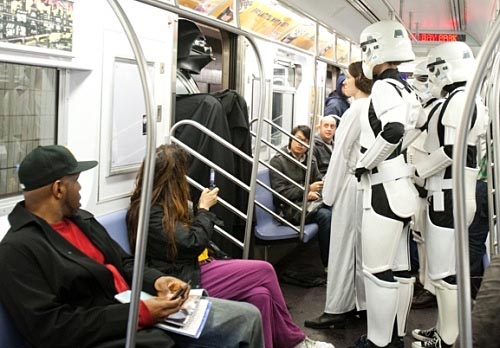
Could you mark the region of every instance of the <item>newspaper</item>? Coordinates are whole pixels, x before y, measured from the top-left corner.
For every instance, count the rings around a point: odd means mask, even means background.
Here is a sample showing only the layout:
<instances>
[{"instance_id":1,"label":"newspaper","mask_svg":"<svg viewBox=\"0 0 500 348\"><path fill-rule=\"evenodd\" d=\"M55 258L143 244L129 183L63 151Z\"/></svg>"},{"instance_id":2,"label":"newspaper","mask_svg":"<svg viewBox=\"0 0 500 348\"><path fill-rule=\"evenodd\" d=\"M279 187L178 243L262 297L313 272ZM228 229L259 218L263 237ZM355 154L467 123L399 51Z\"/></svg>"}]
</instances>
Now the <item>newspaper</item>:
<instances>
[{"instance_id":1,"label":"newspaper","mask_svg":"<svg viewBox=\"0 0 500 348\"><path fill-rule=\"evenodd\" d=\"M195 289L190 291L188 298L183 305L180 311L172 314L163 321L155 325L156 327L179 334L195 338L199 337L206 322L211 307L211 303L208 299L203 297L204 289ZM131 291L128 290L115 295L115 298L122 303L130 303ZM141 292L141 300L145 300L154 296L145 292Z\"/></svg>"}]
</instances>

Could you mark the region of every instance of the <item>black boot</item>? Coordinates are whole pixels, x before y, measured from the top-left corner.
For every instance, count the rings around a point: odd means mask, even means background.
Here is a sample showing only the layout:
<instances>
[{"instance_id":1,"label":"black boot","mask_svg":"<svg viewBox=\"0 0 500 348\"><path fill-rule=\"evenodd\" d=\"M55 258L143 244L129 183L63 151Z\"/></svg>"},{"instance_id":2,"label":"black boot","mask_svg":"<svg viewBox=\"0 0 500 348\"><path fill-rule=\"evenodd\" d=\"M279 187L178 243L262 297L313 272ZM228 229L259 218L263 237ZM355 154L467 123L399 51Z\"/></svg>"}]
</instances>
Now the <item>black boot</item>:
<instances>
[{"instance_id":1,"label":"black boot","mask_svg":"<svg viewBox=\"0 0 500 348\"><path fill-rule=\"evenodd\" d=\"M303 323L306 327L315 329L338 328L345 328L347 319L347 313L338 314L334 314L324 313L318 317L311 320L307 320Z\"/></svg>"}]
</instances>

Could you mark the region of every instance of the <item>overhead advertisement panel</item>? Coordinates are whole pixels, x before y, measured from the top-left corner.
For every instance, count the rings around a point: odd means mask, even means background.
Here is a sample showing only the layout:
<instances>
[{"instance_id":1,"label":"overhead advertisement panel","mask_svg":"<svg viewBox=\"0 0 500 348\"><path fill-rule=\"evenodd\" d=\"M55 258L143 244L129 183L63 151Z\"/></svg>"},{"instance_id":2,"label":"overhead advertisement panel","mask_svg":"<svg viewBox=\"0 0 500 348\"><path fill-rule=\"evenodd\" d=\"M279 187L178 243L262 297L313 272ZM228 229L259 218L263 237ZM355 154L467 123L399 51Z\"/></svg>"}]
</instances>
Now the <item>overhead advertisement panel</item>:
<instances>
[{"instance_id":1,"label":"overhead advertisement panel","mask_svg":"<svg viewBox=\"0 0 500 348\"><path fill-rule=\"evenodd\" d=\"M314 22L306 18L301 17L296 13L280 5L276 1L270 0L254 0L250 1L241 1L241 5L239 14L240 28L253 32L266 38L279 41L306 50L311 51L315 50L314 43L315 45L316 26Z\"/></svg>"},{"instance_id":2,"label":"overhead advertisement panel","mask_svg":"<svg viewBox=\"0 0 500 348\"><path fill-rule=\"evenodd\" d=\"M228 23L233 23L234 18L233 5L233 0L179 0L178 2L181 7L195 11L206 16L218 19Z\"/></svg>"},{"instance_id":3,"label":"overhead advertisement panel","mask_svg":"<svg viewBox=\"0 0 500 348\"><path fill-rule=\"evenodd\" d=\"M337 35L336 50L336 59L338 63L346 65L349 63L350 42L338 36Z\"/></svg>"},{"instance_id":4,"label":"overhead advertisement panel","mask_svg":"<svg viewBox=\"0 0 500 348\"><path fill-rule=\"evenodd\" d=\"M322 26L319 26L318 50L318 56L320 56L332 60L334 59L334 51L335 35L326 28Z\"/></svg>"}]
</instances>

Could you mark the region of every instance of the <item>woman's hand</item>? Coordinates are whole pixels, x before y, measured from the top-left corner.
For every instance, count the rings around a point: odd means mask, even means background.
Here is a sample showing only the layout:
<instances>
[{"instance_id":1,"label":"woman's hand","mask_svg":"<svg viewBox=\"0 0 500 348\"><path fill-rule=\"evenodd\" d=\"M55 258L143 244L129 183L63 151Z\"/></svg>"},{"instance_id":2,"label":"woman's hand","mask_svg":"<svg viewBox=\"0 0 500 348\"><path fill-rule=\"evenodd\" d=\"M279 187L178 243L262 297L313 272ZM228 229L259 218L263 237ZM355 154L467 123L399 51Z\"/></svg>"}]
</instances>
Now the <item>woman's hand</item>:
<instances>
[{"instance_id":1,"label":"woman's hand","mask_svg":"<svg viewBox=\"0 0 500 348\"><path fill-rule=\"evenodd\" d=\"M204 209L208 210L214 205L217 203L217 198L219 190L219 188L215 188L211 190L207 188L205 188L202 192L199 200L198 207Z\"/></svg>"}]
</instances>

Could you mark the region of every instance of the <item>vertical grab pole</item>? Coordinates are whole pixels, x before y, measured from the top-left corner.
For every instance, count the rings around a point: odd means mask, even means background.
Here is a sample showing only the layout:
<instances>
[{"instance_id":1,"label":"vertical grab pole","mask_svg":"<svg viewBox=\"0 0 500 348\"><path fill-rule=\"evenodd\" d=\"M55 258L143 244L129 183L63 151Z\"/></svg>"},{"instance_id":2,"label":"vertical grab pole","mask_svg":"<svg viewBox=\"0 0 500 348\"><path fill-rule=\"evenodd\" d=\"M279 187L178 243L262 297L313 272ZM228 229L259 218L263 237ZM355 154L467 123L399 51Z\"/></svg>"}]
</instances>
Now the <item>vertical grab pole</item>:
<instances>
[{"instance_id":1,"label":"vertical grab pole","mask_svg":"<svg viewBox=\"0 0 500 348\"><path fill-rule=\"evenodd\" d=\"M258 111L258 119L256 133L254 155L250 183L250 189L248 198L247 217L244 239L243 259L248 259L249 255L251 238L253 231L253 224L254 204L256 189L256 184L259 161L261 140L262 134L264 111L265 97L266 99L265 75L262 62L262 58L255 42L253 38L246 36L247 39L251 44L255 52L257 58L259 73L261 77L260 92L260 99ZM237 8L238 12L239 8Z\"/></svg>"},{"instance_id":2,"label":"vertical grab pole","mask_svg":"<svg viewBox=\"0 0 500 348\"><path fill-rule=\"evenodd\" d=\"M488 194L489 210L490 232L490 254L494 255L498 254L499 248L499 227L493 218L496 214L496 219L498 222L498 215L495 211L494 207L500 207L500 154L498 150L494 150L495 148L499 149L500 143L500 131L498 118L500 114L499 110L500 94L500 86L498 83L500 76L500 53L496 53L495 59L491 74L492 87L491 96L488 101L490 105L488 109L491 117L491 126L488 130L490 135L487 145L488 157ZM489 193L495 188L494 197ZM493 161L494 167L490 168Z\"/></svg>"},{"instance_id":3,"label":"vertical grab pole","mask_svg":"<svg viewBox=\"0 0 500 348\"><path fill-rule=\"evenodd\" d=\"M145 158L144 175L145 179L142 184L142 190L138 224L137 245L135 253L135 257L131 299L127 326L126 347L129 348L135 347L135 337L137 329L137 322L139 303L144 271L145 254L150 212L152 185L154 169L154 160L156 140L156 123L154 118L153 109L154 102L152 92L152 82L147 70L147 63L141 46L138 38L128 18L117 0L107 0L112 8L121 24L130 43L135 57L137 61L145 102L147 118L146 154Z\"/></svg>"},{"instance_id":4,"label":"vertical grab pole","mask_svg":"<svg viewBox=\"0 0 500 348\"><path fill-rule=\"evenodd\" d=\"M468 84L466 90L466 99L463 111L459 121L457 132L456 141L453 151L453 157L454 161L452 166L453 180L453 201L455 212L454 217L456 245L457 263L458 297L459 321L459 342L461 348L472 348L471 308L470 285L470 271L468 249L468 233L466 220L465 189L464 171L466 154L466 141L475 103L476 94L480 87L486 71L488 60L490 59L500 34L500 20L497 19L490 34L483 45L479 54L477 62L477 69L472 79ZM498 151L494 152L498 155Z\"/></svg>"}]
</instances>

